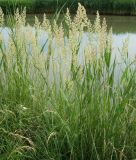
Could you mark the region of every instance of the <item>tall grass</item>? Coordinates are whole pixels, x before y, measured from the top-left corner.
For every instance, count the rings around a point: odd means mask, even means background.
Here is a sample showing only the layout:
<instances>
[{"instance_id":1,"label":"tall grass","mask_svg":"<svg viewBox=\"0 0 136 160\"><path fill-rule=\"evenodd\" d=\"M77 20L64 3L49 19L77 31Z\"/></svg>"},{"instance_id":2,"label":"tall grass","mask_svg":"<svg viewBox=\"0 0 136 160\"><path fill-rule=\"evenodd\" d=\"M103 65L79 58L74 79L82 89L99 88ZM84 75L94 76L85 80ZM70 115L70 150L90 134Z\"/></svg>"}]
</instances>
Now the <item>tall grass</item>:
<instances>
[{"instance_id":1,"label":"tall grass","mask_svg":"<svg viewBox=\"0 0 136 160\"><path fill-rule=\"evenodd\" d=\"M94 24L91 24L86 14L84 7L79 4L77 15L71 20L68 9L64 20L58 24L55 19L52 23L45 16L41 24L36 16L35 23L33 27L26 25L25 16L26 18L25 9L22 14L17 10L14 17L15 24L10 28L5 28L2 10L0 13L1 30L0 51L0 160L24 160L28 159L39 160L45 159L52 160L52 159L59 160L84 160L88 159L93 160L118 159L116 160L133 159L136 157L136 107L136 78L135 61L130 61L127 52L127 42L122 51L122 61L119 65L112 52L112 29L108 32L105 18L101 24L98 12ZM118 70L121 70L120 74L116 74ZM82 39L86 39L86 45Z\"/></svg>"}]
</instances>

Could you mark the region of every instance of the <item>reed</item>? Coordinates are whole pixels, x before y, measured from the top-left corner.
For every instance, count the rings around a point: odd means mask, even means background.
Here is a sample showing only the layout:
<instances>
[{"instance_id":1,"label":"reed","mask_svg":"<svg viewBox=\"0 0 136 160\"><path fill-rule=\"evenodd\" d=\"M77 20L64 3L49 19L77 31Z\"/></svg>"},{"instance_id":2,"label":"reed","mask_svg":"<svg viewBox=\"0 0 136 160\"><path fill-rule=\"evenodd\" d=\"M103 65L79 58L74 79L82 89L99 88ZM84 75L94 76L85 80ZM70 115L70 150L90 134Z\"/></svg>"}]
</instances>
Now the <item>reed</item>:
<instances>
[{"instance_id":1,"label":"reed","mask_svg":"<svg viewBox=\"0 0 136 160\"><path fill-rule=\"evenodd\" d=\"M136 141L136 107L136 65L135 61L130 61L128 55L127 41L125 41L122 51L122 59L121 64L118 64L112 52L112 29L108 30L105 19L101 23L98 11L93 25L87 17L85 8L79 3L76 16L72 19L68 9L64 19L59 24L56 18L51 23L44 14L42 23L35 16L35 26L26 25L26 11L24 8L23 12L16 11L14 15L14 22L11 26L12 18L9 22L11 27L4 27L4 16L2 10L0 10L0 69L0 159L3 160L47 159L64 160L84 160L88 159L92 160L119 159L134 159L136 156L136 151L135 147ZM121 70L120 74L116 76L117 70ZM85 40L85 45L83 39Z\"/></svg>"}]
</instances>

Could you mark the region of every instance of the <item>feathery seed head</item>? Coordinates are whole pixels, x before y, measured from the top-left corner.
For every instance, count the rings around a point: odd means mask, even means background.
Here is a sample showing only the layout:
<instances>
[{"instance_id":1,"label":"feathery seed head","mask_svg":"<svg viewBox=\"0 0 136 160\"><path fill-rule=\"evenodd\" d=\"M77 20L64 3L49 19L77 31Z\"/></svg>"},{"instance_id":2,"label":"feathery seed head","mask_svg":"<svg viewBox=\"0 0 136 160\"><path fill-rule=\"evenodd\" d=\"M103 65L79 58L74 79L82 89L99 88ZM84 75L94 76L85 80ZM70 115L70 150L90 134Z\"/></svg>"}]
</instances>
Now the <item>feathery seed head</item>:
<instances>
[{"instance_id":1,"label":"feathery seed head","mask_svg":"<svg viewBox=\"0 0 136 160\"><path fill-rule=\"evenodd\" d=\"M71 24L72 22L69 10L67 7L67 11L65 17L65 21L69 28L71 28Z\"/></svg>"},{"instance_id":2,"label":"feathery seed head","mask_svg":"<svg viewBox=\"0 0 136 160\"><path fill-rule=\"evenodd\" d=\"M3 26L4 22L4 14L1 7L0 8L0 27Z\"/></svg>"},{"instance_id":3,"label":"feathery seed head","mask_svg":"<svg viewBox=\"0 0 136 160\"><path fill-rule=\"evenodd\" d=\"M50 22L47 18L45 13L43 16L43 21L41 26L42 28L43 29L48 32L50 33L51 31L51 27Z\"/></svg>"},{"instance_id":4,"label":"feathery seed head","mask_svg":"<svg viewBox=\"0 0 136 160\"><path fill-rule=\"evenodd\" d=\"M113 37L113 34L112 27L111 27L108 33L107 40L107 48L110 52L112 48Z\"/></svg>"},{"instance_id":5,"label":"feathery seed head","mask_svg":"<svg viewBox=\"0 0 136 160\"><path fill-rule=\"evenodd\" d=\"M123 55L128 56L128 52L129 42L129 37L127 37L123 43L122 51Z\"/></svg>"},{"instance_id":6,"label":"feathery seed head","mask_svg":"<svg viewBox=\"0 0 136 160\"><path fill-rule=\"evenodd\" d=\"M94 25L94 31L97 33L101 32L101 28L100 17L99 12L97 10L96 17Z\"/></svg>"},{"instance_id":7,"label":"feathery seed head","mask_svg":"<svg viewBox=\"0 0 136 160\"><path fill-rule=\"evenodd\" d=\"M21 26L25 26L26 20L26 9L25 7L21 13L20 13L18 8L17 8L15 13L14 14L16 25L17 29L18 28Z\"/></svg>"},{"instance_id":8,"label":"feathery seed head","mask_svg":"<svg viewBox=\"0 0 136 160\"><path fill-rule=\"evenodd\" d=\"M36 29L40 29L40 22L37 16L35 16L35 24L34 25Z\"/></svg>"}]
</instances>

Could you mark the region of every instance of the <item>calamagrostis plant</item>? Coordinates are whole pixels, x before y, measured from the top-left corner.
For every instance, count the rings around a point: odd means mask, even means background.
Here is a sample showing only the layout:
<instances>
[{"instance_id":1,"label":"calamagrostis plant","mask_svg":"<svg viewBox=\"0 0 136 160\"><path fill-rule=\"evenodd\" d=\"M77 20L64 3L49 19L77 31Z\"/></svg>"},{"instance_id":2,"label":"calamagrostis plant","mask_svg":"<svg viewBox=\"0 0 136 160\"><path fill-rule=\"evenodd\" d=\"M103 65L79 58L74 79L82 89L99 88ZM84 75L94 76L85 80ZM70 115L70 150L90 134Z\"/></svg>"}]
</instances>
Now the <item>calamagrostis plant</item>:
<instances>
[{"instance_id":1,"label":"calamagrostis plant","mask_svg":"<svg viewBox=\"0 0 136 160\"><path fill-rule=\"evenodd\" d=\"M35 16L35 22L34 26L37 30L40 29L41 25L41 24L37 16Z\"/></svg>"},{"instance_id":2,"label":"calamagrostis plant","mask_svg":"<svg viewBox=\"0 0 136 160\"><path fill-rule=\"evenodd\" d=\"M88 27L89 22L90 22L87 16L85 8L79 3L78 6L78 8L76 16L74 18L73 22L73 26L77 26L75 27L81 32L83 32L85 27Z\"/></svg>"},{"instance_id":3,"label":"calamagrostis plant","mask_svg":"<svg viewBox=\"0 0 136 160\"><path fill-rule=\"evenodd\" d=\"M4 14L1 7L0 8L0 27L2 27L4 23Z\"/></svg>"},{"instance_id":4,"label":"calamagrostis plant","mask_svg":"<svg viewBox=\"0 0 136 160\"><path fill-rule=\"evenodd\" d=\"M96 46L97 50L97 54L102 54L102 56L105 52L105 50L110 51L112 47L112 26L108 32L107 27L107 26L105 18L103 20L101 25L101 22L99 12L97 11L96 19L94 23L94 27L93 25L94 31L92 32L94 32L96 36L97 48Z\"/></svg>"},{"instance_id":5,"label":"calamagrostis plant","mask_svg":"<svg viewBox=\"0 0 136 160\"><path fill-rule=\"evenodd\" d=\"M71 64L75 65L85 64L81 62L84 58L84 62L88 62L98 55L102 56L106 49L112 47L112 34L111 29L108 34L108 32L105 18L102 23L101 22L99 12L97 12L96 19L93 26L87 16L85 8L79 3L77 13L72 20L68 8L65 17L65 22L68 28L68 34L65 34L65 29L63 23L58 23L55 19L52 25L44 13L42 24L39 20L35 15L35 20L34 29L30 26L25 26L26 22L26 8L21 12L17 9L14 16L16 22L15 27L15 31L12 31L9 35L8 43L9 47L5 48L5 52L12 51L11 55L8 52L7 56L11 58L12 54L13 58L16 52L21 56L20 60L25 59L31 55L32 63L31 61L32 68L36 67L39 71L41 68L43 73L48 74L44 69L46 64L52 62L58 66L58 64L63 63L58 67L61 73L61 67L66 64L71 66ZM1 24L4 22L4 16L2 10L0 10ZM66 67L68 71L62 70L70 75L70 67ZM84 37L86 40L86 45L85 47ZM62 71L62 75L66 75L63 73ZM53 66L49 65L51 68ZM57 66L53 68L58 68ZM42 44L41 46L40 41Z\"/></svg>"},{"instance_id":6,"label":"calamagrostis plant","mask_svg":"<svg viewBox=\"0 0 136 160\"><path fill-rule=\"evenodd\" d=\"M126 58L128 55L129 41L129 36L128 39L127 37L123 43L122 49L121 52L123 55L124 57L124 54Z\"/></svg>"},{"instance_id":7,"label":"calamagrostis plant","mask_svg":"<svg viewBox=\"0 0 136 160\"><path fill-rule=\"evenodd\" d=\"M107 40L107 47L108 51L111 51L112 47L113 39L113 34L112 27L111 27L108 33Z\"/></svg>"},{"instance_id":8,"label":"calamagrostis plant","mask_svg":"<svg viewBox=\"0 0 136 160\"><path fill-rule=\"evenodd\" d=\"M65 21L67 25L69 28L70 30L71 28L72 22L70 12L68 8L67 7L67 11L65 17Z\"/></svg>"},{"instance_id":9,"label":"calamagrostis plant","mask_svg":"<svg viewBox=\"0 0 136 160\"><path fill-rule=\"evenodd\" d=\"M116 64L111 64L112 42L112 28L108 31L105 19L101 22L99 13L97 12L95 23L91 24L88 18L84 7L79 3L77 13L72 19L68 9L65 18L65 23L54 20L52 24L45 14L42 24L36 16L34 26L26 25L25 21L26 11L21 12L17 9L14 16L16 21L12 28L2 28L0 34L0 159L13 159L17 160L32 159L56 159L60 160L65 159L77 160L102 159L134 159L136 156L135 146L136 116L135 103L136 105L136 80L135 67L133 71L128 65L120 79L120 84L114 82L116 71ZM0 10L0 23L3 27L4 17L2 10ZM126 40L124 46L124 54L128 47Z\"/></svg>"},{"instance_id":10,"label":"calamagrostis plant","mask_svg":"<svg viewBox=\"0 0 136 160\"><path fill-rule=\"evenodd\" d=\"M96 17L94 25L94 29L95 33L100 33L101 31L101 22L99 12L97 10Z\"/></svg>"},{"instance_id":11,"label":"calamagrostis plant","mask_svg":"<svg viewBox=\"0 0 136 160\"><path fill-rule=\"evenodd\" d=\"M25 26L26 20L26 9L25 7L21 13L20 13L18 8L17 7L15 14L14 14L16 25L16 26L20 27L21 26Z\"/></svg>"},{"instance_id":12,"label":"calamagrostis plant","mask_svg":"<svg viewBox=\"0 0 136 160\"><path fill-rule=\"evenodd\" d=\"M45 13L43 16L43 21L41 26L43 30L44 30L49 33L51 32L51 25L49 20L47 18Z\"/></svg>"}]
</instances>

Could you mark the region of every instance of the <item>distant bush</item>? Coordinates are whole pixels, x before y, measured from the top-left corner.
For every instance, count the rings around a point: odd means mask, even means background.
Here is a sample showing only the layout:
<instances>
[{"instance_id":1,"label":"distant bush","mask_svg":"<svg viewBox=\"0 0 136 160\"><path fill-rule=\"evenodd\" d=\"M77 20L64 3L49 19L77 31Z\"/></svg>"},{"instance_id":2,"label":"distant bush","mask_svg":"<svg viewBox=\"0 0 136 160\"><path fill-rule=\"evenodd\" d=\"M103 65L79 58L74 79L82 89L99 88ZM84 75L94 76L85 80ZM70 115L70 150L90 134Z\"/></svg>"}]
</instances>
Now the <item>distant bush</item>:
<instances>
[{"instance_id":1,"label":"distant bush","mask_svg":"<svg viewBox=\"0 0 136 160\"><path fill-rule=\"evenodd\" d=\"M61 9L64 11L66 11L67 6L73 12L75 12L76 11L78 2L79 2L84 5L87 9L89 13L93 13L97 11L95 10L99 10L102 13L127 14L135 14L136 12L136 0L0 0L0 5L6 13L8 9L9 12L9 9L13 11L14 9L18 7L20 8L26 6L27 8L27 12L30 13L35 12L33 13L50 12L54 12Z\"/></svg>"}]
</instances>

